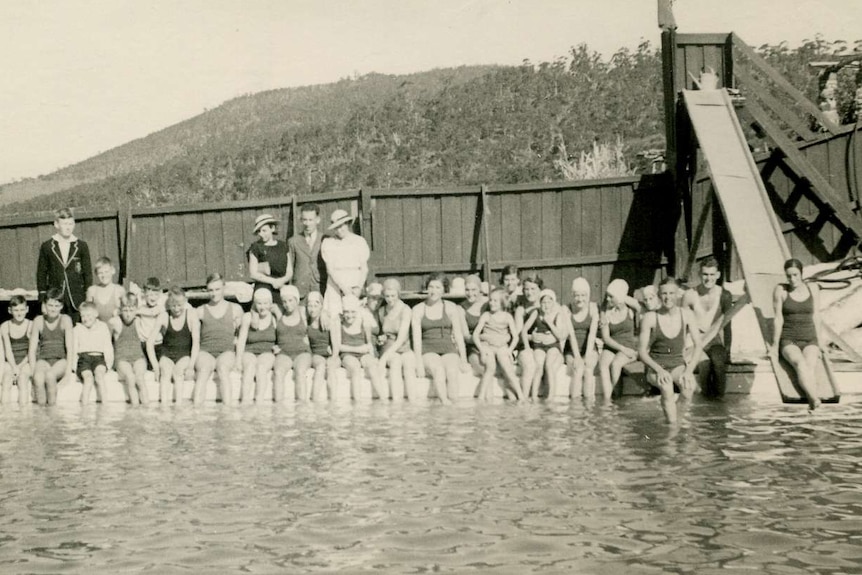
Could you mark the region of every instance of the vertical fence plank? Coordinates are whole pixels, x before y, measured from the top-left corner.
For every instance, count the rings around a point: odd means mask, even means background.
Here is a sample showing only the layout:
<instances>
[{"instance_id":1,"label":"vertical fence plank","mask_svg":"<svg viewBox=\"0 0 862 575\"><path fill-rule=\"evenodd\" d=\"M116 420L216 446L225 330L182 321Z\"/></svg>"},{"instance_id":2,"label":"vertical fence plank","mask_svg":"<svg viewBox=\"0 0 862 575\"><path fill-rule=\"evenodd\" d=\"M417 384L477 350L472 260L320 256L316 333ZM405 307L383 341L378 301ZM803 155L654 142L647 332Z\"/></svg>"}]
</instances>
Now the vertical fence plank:
<instances>
[{"instance_id":1,"label":"vertical fence plank","mask_svg":"<svg viewBox=\"0 0 862 575\"><path fill-rule=\"evenodd\" d=\"M501 257L503 261L517 260L521 258L521 240L522 236L521 229L521 202L519 196L512 194L501 196Z\"/></svg>"},{"instance_id":2,"label":"vertical fence plank","mask_svg":"<svg viewBox=\"0 0 862 575\"><path fill-rule=\"evenodd\" d=\"M440 209L440 197L423 197L420 201L420 210L422 222L421 255L422 254L421 262L426 264L441 263L441 232Z\"/></svg>"},{"instance_id":3,"label":"vertical fence plank","mask_svg":"<svg viewBox=\"0 0 862 575\"><path fill-rule=\"evenodd\" d=\"M535 260L541 258L542 250L542 229L543 225L541 195L537 193L525 193L520 195L520 234L513 237L520 240L520 253L518 257L522 259Z\"/></svg>"},{"instance_id":4,"label":"vertical fence plank","mask_svg":"<svg viewBox=\"0 0 862 575\"><path fill-rule=\"evenodd\" d=\"M167 215L163 220L165 235L165 239L168 276L168 283L180 283L186 281L187 272L187 268L185 264L185 251L186 235L182 215ZM191 236L188 240L192 240L195 236Z\"/></svg>"},{"instance_id":5,"label":"vertical fence plank","mask_svg":"<svg viewBox=\"0 0 862 575\"><path fill-rule=\"evenodd\" d=\"M463 253L462 236L461 232L462 226L461 198L458 196L445 196L440 198L441 204L442 263L458 263L463 261Z\"/></svg>"}]
</instances>

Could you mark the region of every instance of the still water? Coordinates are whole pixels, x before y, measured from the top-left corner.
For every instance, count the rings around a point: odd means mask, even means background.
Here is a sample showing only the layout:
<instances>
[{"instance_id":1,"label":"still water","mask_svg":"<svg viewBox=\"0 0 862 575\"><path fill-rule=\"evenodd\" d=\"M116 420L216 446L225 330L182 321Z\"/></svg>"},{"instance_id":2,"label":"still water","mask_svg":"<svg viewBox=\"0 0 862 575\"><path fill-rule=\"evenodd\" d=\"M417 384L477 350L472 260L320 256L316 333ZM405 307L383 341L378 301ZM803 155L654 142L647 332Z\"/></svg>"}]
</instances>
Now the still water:
<instances>
[{"instance_id":1,"label":"still water","mask_svg":"<svg viewBox=\"0 0 862 575\"><path fill-rule=\"evenodd\" d=\"M611 407L585 407L578 404L492 405L330 405L239 407L128 408L124 405L60 406L51 410L10 406L0 412L0 573L349 573L353 572L616 573L861 573L862 562L862 397L849 397L810 416L805 409L739 395L721 403L696 402L675 429L664 425L657 399L627 398Z\"/></svg>"}]
</instances>

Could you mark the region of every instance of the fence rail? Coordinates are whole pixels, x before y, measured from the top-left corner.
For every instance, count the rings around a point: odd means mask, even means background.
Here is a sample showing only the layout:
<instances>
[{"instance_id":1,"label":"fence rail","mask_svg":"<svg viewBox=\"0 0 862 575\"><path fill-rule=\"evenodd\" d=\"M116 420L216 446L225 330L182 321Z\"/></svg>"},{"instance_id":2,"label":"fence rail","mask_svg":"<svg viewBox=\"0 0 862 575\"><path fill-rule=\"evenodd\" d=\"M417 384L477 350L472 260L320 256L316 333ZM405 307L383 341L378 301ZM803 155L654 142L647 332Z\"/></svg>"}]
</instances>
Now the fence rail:
<instances>
[{"instance_id":1,"label":"fence rail","mask_svg":"<svg viewBox=\"0 0 862 575\"><path fill-rule=\"evenodd\" d=\"M483 186L467 186L415 189L367 189L222 203L76 212L78 235L89 243L94 257L105 255L118 262L123 279L139 282L150 276L158 276L164 283L187 287L202 286L208 273L219 272L231 280L248 280L246 253L254 239L251 232L256 215L267 211L281 220L285 238L296 232L299 205L311 200L319 206L324 229L333 210L343 209L356 216L356 229L372 247L371 272L379 278L397 277L406 290L420 289L424 276L433 271L456 273L495 271L511 263L540 274L551 288L560 291L579 275L587 278L598 292L615 276L635 282L652 282L668 260L666 250L672 240L673 222L662 225L663 216L673 213L672 197L661 175L587 181ZM51 215L37 214L0 220L0 240L7 249L0 251L0 287L33 289L38 245L54 233Z\"/></svg>"}]
</instances>

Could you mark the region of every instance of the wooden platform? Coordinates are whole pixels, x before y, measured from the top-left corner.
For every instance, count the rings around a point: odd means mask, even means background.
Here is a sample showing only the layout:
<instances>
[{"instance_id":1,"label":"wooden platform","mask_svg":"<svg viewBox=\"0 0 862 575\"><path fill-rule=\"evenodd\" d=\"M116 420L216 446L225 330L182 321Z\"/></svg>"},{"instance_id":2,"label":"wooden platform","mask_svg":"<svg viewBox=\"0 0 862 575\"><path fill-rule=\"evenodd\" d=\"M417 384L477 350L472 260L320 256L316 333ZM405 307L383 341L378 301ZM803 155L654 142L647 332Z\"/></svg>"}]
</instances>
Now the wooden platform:
<instances>
[{"instance_id":1,"label":"wooden platform","mask_svg":"<svg viewBox=\"0 0 862 575\"><path fill-rule=\"evenodd\" d=\"M757 359L737 361L729 366L726 394L775 394L776 380L769 361L763 357ZM834 376L841 393L862 394L862 364L836 361L833 365ZM638 362L626 370L616 391L623 396L642 396L647 390L642 365ZM58 404L74 404L80 401L81 385L78 381L61 383L58 392ZM104 401L110 403L125 402L125 394L114 372L109 372ZM471 374L461 373L459 399L473 398L478 387L479 379ZM331 401L350 401L350 386L345 373L342 369ZM437 397L428 378L418 380L417 396L430 399ZM560 377L562 382L557 399L563 400L568 398L569 388L569 375L561 370ZM147 384L151 401L157 400L159 391L158 384L152 379L152 372L147 373ZM359 400L374 400L370 382L362 381ZM285 402L294 402L295 383L288 377L285 393ZM213 403L216 399L216 385L211 381L207 387L206 400ZM232 381L233 399L239 399L240 383L238 374L234 374ZM186 381L183 395L186 401L190 401L194 382ZM503 384L499 380L493 390L494 397L503 398ZM17 387L13 387L11 402L17 402ZM313 372L308 371L309 385ZM95 402L95 392L90 402Z\"/></svg>"}]
</instances>

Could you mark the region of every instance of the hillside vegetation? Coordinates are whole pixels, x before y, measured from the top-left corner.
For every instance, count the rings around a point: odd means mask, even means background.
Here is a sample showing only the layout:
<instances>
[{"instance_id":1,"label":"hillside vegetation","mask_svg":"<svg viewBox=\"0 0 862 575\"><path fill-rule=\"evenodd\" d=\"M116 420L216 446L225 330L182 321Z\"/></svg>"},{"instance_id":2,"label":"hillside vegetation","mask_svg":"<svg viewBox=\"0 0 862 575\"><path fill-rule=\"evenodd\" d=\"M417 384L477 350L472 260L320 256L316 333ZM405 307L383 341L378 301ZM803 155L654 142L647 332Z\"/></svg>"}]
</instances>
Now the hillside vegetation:
<instances>
[{"instance_id":1,"label":"hillside vegetation","mask_svg":"<svg viewBox=\"0 0 862 575\"><path fill-rule=\"evenodd\" d=\"M623 165L638 167L635 156L641 150L664 147L660 53L647 42L632 51L623 48L607 60L581 44L556 61L508 66L465 67L398 76L371 74L326 85L276 90L239 97L203 114L44 177L0 187L5 213L40 211L68 205L77 207L146 206L220 201L301 194L347 188L465 185L486 182L511 183L558 180L572 176L565 163L595 149L596 142L615 144L625 157ZM759 51L816 101L818 88L816 74L806 63L836 50L820 38L792 51L783 45L761 47Z\"/></svg>"}]
</instances>

